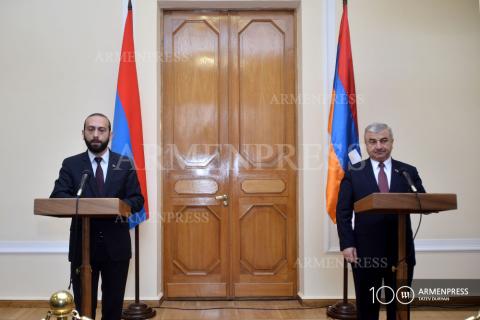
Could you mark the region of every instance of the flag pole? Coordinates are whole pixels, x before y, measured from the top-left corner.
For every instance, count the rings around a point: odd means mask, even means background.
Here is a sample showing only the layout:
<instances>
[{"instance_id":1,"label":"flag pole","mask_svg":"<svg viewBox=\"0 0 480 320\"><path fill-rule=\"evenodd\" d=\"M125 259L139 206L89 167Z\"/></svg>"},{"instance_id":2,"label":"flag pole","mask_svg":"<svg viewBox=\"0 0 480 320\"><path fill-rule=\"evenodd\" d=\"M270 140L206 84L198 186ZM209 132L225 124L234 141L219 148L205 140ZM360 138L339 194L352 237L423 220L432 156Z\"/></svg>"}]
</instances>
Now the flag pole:
<instances>
[{"instance_id":1,"label":"flag pole","mask_svg":"<svg viewBox=\"0 0 480 320\"><path fill-rule=\"evenodd\" d=\"M139 285L140 280L139 271L139 266L140 262L139 255L139 223L135 227L135 245L134 243L135 251L135 302L130 304L127 309L124 309L122 313L122 318L127 320L131 320L150 319L156 315L156 311L144 303L140 302L139 293L140 292Z\"/></svg>"},{"instance_id":2,"label":"flag pole","mask_svg":"<svg viewBox=\"0 0 480 320\"><path fill-rule=\"evenodd\" d=\"M326 312L327 316L336 319L357 319L356 310L356 306L348 302L348 262L343 258L343 299L335 304L327 308ZM348 44L347 47L350 47L348 20L345 9L346 10L348 2L347 0L343 0L343 7L344 11L342 15L342 20L339 33L339 47L342 34L342 30L347 30L346 35ZM329 134L331 135L332 120L334 116L333 111L336 105L335 96L336 89L334 80L334 86L331 105L329 121ZM338 193L338 183L335 187L329 188L329 184L327 181L327 210L331 216L332 220L335 221L335 213L332 217L331 209L333 208L328 204L331 197L329 197L329 189L331 194L331 192ZM349 66L347 61L347 67L350 67L352 82L352 87L347 88L347 94L355 94L355 89L353 81L353 66ZM353 118L355 127L357 127L357 137L352 140L358 144L358 128L356 122L356 105L355 101L353 107L354 111ZM337 55L337 62L335 74L335 80L337 77L339 59ZM347 52L350 57L350 64L351 62L351 52ZM344 26L344 16L346 24ZM330 160L329 162L329 170L330 168ZM330 172L328 177L330 179ZM336 204L332 207L335 208ZM342 28L346 26L346 29ZM343 84L347 86L347 83Z\"/></svg>"},{"instance_id":3,"label":"flag pole","mask_svg":"<svg viewBox=\"0 0 480 320\"><path fill-rule=\"evenodd\" d=\"M116 99L115 98L114 130L117 134L112 138L112 150L130 158L133 162L137 170L137 176L141 192L145 200L141 211L134 213L129 219L129 228L135 226L134 252L135 266L135 302L129 305L122 313L122 319L150 319L157 313L145 304L140 302L139 295L140 271L139 224L144 220L148 219L148 195L146 185L146 178L145 167L140 99L136 69L133 33L133 14L132 1L129 0L127 14L125 21L121 53L121 57L127 56L129 59L120 59ZM145 218L139 218L143 211Z\"/></svg>"},{"instance_id":4,"label":"flag pole","mask_svg":"<svg viewBox=\"0 0 480 320\"><path fill-rule=\"evenodd\" d=\"M335 304L327 308L327 315L332 318L337 319L343 319L350 320L357 319L356 314L356 310L355 305L348 302L348 267L347 261L343 258L343 300L339 301Z\"/></svg>"}]
</instances>

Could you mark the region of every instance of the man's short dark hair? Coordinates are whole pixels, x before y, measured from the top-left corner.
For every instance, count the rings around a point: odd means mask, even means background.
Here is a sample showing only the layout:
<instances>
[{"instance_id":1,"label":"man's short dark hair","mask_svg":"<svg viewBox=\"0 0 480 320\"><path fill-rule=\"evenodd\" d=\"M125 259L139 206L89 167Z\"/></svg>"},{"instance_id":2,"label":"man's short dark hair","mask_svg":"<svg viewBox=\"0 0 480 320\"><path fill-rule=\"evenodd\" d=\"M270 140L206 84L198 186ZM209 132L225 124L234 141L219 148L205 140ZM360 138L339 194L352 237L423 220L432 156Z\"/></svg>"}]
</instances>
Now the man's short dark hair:
<instances>
[{"instance_id":1,"label":"man's short dark hair","mask_svg":"<svg viewBox=\"0 0 480 320\"><path fill-rule=\"evenodd\" d=\"M84 125L84 131L86 127L86 120L91 117L96 116L102 117L106 119L108 123L108 128L110 133L111 129L111 124L109 118L105 115L101 113L93 113L89 115L85 118Z\"/></svg>"}]
</instances>

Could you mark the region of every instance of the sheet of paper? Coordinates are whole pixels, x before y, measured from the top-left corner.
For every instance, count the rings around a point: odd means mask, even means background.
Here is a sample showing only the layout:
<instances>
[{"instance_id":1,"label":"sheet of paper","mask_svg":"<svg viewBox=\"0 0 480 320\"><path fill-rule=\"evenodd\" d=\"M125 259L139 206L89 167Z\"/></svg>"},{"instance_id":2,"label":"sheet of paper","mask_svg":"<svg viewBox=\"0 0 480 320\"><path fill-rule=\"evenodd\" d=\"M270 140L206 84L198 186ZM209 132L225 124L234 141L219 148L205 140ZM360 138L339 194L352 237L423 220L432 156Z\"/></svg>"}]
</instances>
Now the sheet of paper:
<instances>
[{"instance_id":1,"label":"sheet of paper","mask_svg":"<svg viewBox=\"0 0 480 320\"><path fill-rule=\"evenodd\" d=\"M351 163L354 164L355 164L361 161L362 160L360 155L359 152L355 149L354 149L348 153L349 158Z\"/></svg>"}]
</instances>

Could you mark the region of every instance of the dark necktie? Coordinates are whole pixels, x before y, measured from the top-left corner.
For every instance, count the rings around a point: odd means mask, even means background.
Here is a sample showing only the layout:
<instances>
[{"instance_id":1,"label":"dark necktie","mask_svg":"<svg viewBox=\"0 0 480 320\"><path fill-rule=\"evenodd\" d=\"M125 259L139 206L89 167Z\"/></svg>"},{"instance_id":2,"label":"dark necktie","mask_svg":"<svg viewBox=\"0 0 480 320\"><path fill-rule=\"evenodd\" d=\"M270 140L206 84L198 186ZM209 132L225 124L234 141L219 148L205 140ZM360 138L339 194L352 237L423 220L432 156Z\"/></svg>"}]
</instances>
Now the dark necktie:
<instances>
[{"instance_id":1,"label":"dark necktie","mask_svg":"<svg viewBox=\"0 0 480 320\"><path fill-rule=\"evenodd\" d=\"M97 166L96 170L95 177L97 184L98 189L100 194L103 195L104 187L104 177L103 170L101 166L102 157L95 157L95 161L97 162Z\"/></svg>"},{"instance_id":2,"label":"dark necktie","mask_svg":"<svg viewBox=\"0 0 480 320\"><path fill-rule=\"evenodd\" d=\"M384 193L388 193L389 192L388 181L387 176L384 169L385 166L383 162L380 162L378 166L380 168L378 176L378 185L380 192Z\"/></svg>"}]
</instances>

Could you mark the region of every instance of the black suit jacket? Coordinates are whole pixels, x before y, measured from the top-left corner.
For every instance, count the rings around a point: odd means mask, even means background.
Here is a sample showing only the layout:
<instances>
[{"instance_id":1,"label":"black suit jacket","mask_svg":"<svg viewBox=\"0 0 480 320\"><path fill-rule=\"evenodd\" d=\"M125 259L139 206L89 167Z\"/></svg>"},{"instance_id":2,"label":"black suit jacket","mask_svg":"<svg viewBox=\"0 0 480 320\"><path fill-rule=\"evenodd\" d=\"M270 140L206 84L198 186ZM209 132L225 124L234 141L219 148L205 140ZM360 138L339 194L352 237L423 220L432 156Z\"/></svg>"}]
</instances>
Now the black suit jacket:
<instances>
[{"instance_id":1,"label":"black suit jacket","mask_svg":"<svg viewBox=\"0 0 480 320\"><path fill-rule=\"evenodd\" d=\"M107 174L104 189L104 193L100 195L95 179L91 163L87 152L82 153L65 159L62 164L58 178L55 182L54 189L49 197L54 198L74 198L78 189L82 174L85 170L89 172L89 178L84 189L83 197L92 198L98 197L117 198L121 199L131 206L132 213L140 211L143 206L144 202L137 176L135 169L131 160L109 150L110 153ZM91 219L91 255L93 260L95 256L95 247L93 239L100 234L103 235L105 248L110 260L115 261L127 260L131 258L131 243L129 231L129 225L126 219L122 219L118 218L96 219ZM76 239L74 229L75 223L73 218L70 230L69 261L81 262L81 220L78 221L76 230L77 234ZM73 250L74 241L77 244L75 250Z\"/></svg>"},{"instance_id":2,"label":"black suit jacket","mask_svg":"<svg viewBox=\"0 0 480 320\"><path fill-rule=\"evenodd\" d=\"M357 254L360 259L379 258L387 258L389 265L396 265L398 260L397 253L397 236L398 216L393 214L355 214L355 227L352 227L353 204L357 201L379 190L373 171L371 161L368 159L350 166L341 182L336 212L337 224L341 250L353 246L357 249ZM390 192L411 192L405 178L395 170L406 170L410 175L418 191L425 192L422 182L415 167L392 159L392 168L390 186ZM407 264L415 265L415 256L410 217L407 216Z\"/></svg>"}]
</instances>

